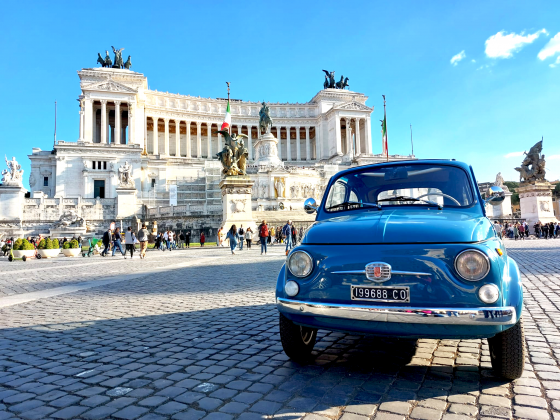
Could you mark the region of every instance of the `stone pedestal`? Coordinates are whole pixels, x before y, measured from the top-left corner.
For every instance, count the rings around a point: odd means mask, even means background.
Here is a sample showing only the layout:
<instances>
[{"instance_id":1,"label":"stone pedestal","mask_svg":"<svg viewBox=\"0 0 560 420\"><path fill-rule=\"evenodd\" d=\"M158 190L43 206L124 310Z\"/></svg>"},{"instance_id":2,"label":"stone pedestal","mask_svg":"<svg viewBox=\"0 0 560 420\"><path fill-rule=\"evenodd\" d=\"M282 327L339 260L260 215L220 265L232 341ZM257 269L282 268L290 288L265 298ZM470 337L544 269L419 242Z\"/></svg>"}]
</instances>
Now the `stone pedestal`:
<instances>
[{"instance_id":1,"label":"stone pedestal","mask_svg":"<svg viewBox=\"0 0 560 420\"><path fill-rule=\"evenodd\" d=\"M23 210L25 193L28 192L24 188L18 185L13 186L4 184L5 185L0 185L0 221L16 221L21 222L23 218Z\"/></svg>"},{"instance_id":2,"label":"stone pedestal","mask_svg":"<svg viewBox=\"0 0 560 420\"><path fill-rule=\"evenodd\" d=\"M252 188L254 183L249 176L228 176L219 183L222 193L223 218L221 226L226 233L234 223L239 230L241 224L245 230L250 226L255 235L257 226L253 219L251 201Z\"/></svg>"},{"instance_id":3,"label":"stone pedestal","mask_svg":"<svg viewBox=\"0 0 560 420\"><path fill-rule=\"evenodd\" d=\"M255 164L259 166L263 166L274 167L283 166L283 162L281 160L278 156L278 141L274 135L270 133L267 133L263 135L255 142L254 147L256 154L255 160Z\"/></svg>"},{"instance_id":4,"label":"stone pedestal","mask_svg":"<svg viewBox=\"0 0 560 420\"><path fill-rule=\"evenodd\" d=\"M83 226L72 226L55 228L49 229L49 236L52 238L62 238L66 237L66 238L70 239L74 237L80 237L93 236L91 233L87 235L87 229L85 225Z\"/></svg>"},{"instance_id":5,"label":"stone pedestal","mask_svg":"<svg viewBox=\"0 0 560 420\"><path fill-rule=\"evenodd\" d=\"M505 193L505 198L503 202L498 205L494 206L490 203L486 204L486 213L488 217L497 219L506 218L512 218L513 216L511 199L512 193L508 191L504 191Z\"/></svg>"},{"instance_id":6,"label":"stone pedestal","mask_svg":"<svg viewBox=\"0 0 560 420\"><path fill-rule=\"evenodd\" d=\"M117 208L116 215L117 219L129 218L136 215L137 206L137 202L136 189L132 188L116 188L117 198Z\"/></svg>"},{"instance_id":7,"label":"stone pedestal","mask_svg":"<svg viewBox=\"0 0 560 420\"><path fill-rule=\"evenodd\" d=\"M534 183L521 183L517 191L519 193L520 201L521 218L526 220L531 228L535 223L539 221L543 223L553 222L558 221L554 215L551 190L553 190L553 186L547 181L538 181Z\"/></svg>"}]
</instances>

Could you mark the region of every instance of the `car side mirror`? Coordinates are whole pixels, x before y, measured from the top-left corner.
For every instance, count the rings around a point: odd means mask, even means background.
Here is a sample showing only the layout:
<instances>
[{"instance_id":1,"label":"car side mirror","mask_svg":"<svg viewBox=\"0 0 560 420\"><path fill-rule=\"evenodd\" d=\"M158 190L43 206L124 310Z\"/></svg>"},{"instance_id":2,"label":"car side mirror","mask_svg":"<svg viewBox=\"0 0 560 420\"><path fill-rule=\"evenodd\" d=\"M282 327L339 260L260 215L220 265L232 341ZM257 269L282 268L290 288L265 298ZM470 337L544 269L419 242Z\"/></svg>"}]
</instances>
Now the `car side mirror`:
<instances>
[{"instance_id":1,"label":"car side mirror","mask_svg":"<svg viewBox=\"0 0 560 420\"><path fill-rule=\"evenodd\" d=\"M309 198L305 200L304 205L304 210L307 214L311 214L317 211L318 206L314 198Z\"/></svg>"},{"instance_id":2,"label":"car side mirror","mask_svg":"<svg viewBox=\"0 0 560 420\"><path fill-rule=\"evenodd\" d=\"M485 200L485 204L489 203L494 206L500 205L504 200L505 198L505 193L501 187L496 186L492 186L488 189L487 194L487 199Z\"/></svg>"}]
</instances>

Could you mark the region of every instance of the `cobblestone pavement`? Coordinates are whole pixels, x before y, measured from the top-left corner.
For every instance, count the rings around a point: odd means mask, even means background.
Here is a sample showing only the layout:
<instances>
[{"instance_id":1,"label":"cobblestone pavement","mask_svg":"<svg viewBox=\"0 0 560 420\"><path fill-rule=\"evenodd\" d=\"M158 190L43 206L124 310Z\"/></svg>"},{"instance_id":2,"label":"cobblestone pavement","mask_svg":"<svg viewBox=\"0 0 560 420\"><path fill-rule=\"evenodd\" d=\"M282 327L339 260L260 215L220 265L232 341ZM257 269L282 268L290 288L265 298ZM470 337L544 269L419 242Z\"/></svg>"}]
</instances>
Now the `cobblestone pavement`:
<instances>
[{"instance_id":1,"label":"cobblestone pavement","mask_svg":"<svg viewBox=\"0 0 560 420\"><path fill-rule=\"evenodd\" d=\"M255 420L265 418L320 420L325 419L359 420L436 419L452 420L514 418L529 419L560 419L560 311L560 240L536 240L520 242L507 241L508 252L518 261L524 277L526 293L525 325L528 349L525 377L510 384L492 376L486 340L405 340L365 337L320 331L312 362L306 366L293 363L284 355L279 340L274 294L275 276L283 262L282 249L274 246L268 256L261 256L259 250L243 251L231 259L228 250L212 248L149 253L147 260L97 257L9 263L0 257L0 288L4 296L47 289L95 278L133 276L119 282L11 306L0 309L0 418L123 419Z\"/></svg>"}]
</instances>

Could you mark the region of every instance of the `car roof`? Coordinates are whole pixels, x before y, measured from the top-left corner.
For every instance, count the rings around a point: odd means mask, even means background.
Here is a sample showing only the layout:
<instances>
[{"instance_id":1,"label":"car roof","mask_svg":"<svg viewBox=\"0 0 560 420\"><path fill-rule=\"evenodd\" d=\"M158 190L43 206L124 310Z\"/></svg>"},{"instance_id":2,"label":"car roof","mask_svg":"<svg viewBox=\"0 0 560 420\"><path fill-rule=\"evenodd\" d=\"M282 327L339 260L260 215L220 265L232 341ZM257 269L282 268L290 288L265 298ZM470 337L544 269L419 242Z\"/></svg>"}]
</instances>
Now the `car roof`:
<instances>
[{"instance_id":1,"label":"car roof","mask_svg":"<svg viewBox=\"0 0 560 420\"><path fill-rule=\"evenodd\" d=\"M359 171L370 168L375 168L391 166L398 166L402 164L407 166L411 165L432 164L437 165L454 166L459 167L470 173L470 166L463 162L457 161L454 159L415 159L413 160L406 160L392 161L354 167L341 171L337 173L337 177L342 175Z\"/></svg>"}]
</instances>

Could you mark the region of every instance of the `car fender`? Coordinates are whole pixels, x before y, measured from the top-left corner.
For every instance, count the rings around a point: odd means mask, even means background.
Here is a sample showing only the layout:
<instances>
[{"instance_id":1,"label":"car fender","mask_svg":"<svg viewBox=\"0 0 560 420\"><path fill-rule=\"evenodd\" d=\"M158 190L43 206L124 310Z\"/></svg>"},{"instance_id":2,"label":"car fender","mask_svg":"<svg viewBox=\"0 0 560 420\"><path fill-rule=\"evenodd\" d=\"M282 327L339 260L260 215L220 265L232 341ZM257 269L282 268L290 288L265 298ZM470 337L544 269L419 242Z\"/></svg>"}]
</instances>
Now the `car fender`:
<instances>
[{"instance_id":1,"label":"car fender","mask_svg":"<svg viewBox=\"0 0 560 420\"><path fill-rule=\"evenodd\" d=\"M523 291L520 271L516 262L508 256L507 259L507 269L505 270L503 282L503 302L504 306L514 306L516 310L517 321L521 317L523 306ZM504 330L510 327L512 326L505 326Z\"/></svg>"}]
</instances>

